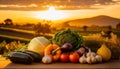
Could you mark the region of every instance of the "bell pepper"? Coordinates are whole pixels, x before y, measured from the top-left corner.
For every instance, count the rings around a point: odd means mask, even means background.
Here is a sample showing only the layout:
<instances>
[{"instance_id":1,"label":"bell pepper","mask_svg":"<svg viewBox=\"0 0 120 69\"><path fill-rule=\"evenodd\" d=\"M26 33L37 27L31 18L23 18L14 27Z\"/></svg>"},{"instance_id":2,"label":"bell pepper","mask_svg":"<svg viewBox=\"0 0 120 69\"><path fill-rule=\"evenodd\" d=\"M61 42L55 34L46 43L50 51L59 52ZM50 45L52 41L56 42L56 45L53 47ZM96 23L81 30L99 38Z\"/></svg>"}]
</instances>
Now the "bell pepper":
<instances>
[{"instance_id":1,"label":"bell pepper","mask_svg":"<svg viewBox=\"0 0 120 69\"><path fill-rule=\"evenodd\" d=\"M58 45L54 44L50 44L45 48L44 55L48 55L52 57L52 61L55 62L59 60L61 53L60 47Z\"/></svg>"}]
</instances>

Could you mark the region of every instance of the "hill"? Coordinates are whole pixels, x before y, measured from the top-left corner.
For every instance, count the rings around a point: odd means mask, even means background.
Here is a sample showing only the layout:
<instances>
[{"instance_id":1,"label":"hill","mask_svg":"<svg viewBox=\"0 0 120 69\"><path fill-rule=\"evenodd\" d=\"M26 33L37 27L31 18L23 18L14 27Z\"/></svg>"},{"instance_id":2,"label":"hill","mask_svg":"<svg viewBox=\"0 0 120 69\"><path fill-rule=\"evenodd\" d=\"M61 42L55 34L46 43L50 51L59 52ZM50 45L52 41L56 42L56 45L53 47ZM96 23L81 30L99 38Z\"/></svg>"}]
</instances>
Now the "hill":
<instances>
[{"instance_id":1,"label":"hill","mask_svg":"<svg viewBox=\"0 0 120 69\"><path fill-rule=\"evenodd\" d=\"M95 25L102 26L106 26L111 25L112 27L116 27L116 26L120 21L120 19L111 17L109 16L102 15L98 16L89 18L79 19L67 21L64 23L67 23L71 26L82 26L87 25L88 26Z\"/></svg>"}]
</instances>

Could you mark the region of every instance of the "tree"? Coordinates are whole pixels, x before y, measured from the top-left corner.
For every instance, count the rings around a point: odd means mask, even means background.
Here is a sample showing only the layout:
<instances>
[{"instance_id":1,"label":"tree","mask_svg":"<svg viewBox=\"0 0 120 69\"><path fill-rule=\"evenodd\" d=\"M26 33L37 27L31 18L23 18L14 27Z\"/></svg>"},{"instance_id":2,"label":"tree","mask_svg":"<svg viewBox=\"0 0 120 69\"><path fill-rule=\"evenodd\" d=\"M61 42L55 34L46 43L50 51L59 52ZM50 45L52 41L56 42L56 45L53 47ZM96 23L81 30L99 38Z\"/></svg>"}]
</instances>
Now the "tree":
<instances>
[{"instance_id":1,"label":"tree","mask_svg":"<svg viewBox=\"0 0 120 69\"><path fill-rule=\"evenodd\" d=\"M88 26L84 25L83 28L84 31L87 31Z\"/></svg>"},{"instance_id":2,"label":"tree","mask_svg":"<svg viewBox=\"0 0 120 69\"><path fill-rule=\"evenodd\" d=\"M51 32L50 27L50 25L48 24L44 24L44 35L46 33L50 33Z\"/></svg>"},{"instance_id":3,"label":"tree","mask_svg":"<svg viewBox=\"0 0 120 69\"><path fill-rule=\"evenodd\" d=\"M39 23L35 25L34 24L33 29L35 33L34 35L36 36L40 34L42 29L42 25L43 24Z\"/></svg>"},{"instance_id":4,"label":"tree","mask_svg":"<svg viewBox=\"0 0 120 69\"><path fill-rule=\"evenodd\" d=\"M51 32L50 27L50 25L49 24L45 24L39 23L35 25L34 25L33 29L35 32L34 36L35 35L36 36L41 35L45 35L46 33L50 33Z\"/></svg>"},{"instance_id":5,"label":"tree","mask_svg":"<svg viewBox=\"0 0 120 69\"><path fill-rule=\"evenodd\" d=\"M116 29L119 30L120 30L120 22L116 25Z\"/></svg>"},{"instance_id":6,"label":"tree","mask_svg":"<svg viewBox=\"0 0 120 69\"><path fill-rule=\"evenodd\" d=\"M108 27L109 32L110 31L112 31L112 26L110 24Z\"/></svg>"},{"instance_id":7,"label":"tree","mask_svg":"<svg viewBox=\"0 0 120 69\"><path fill-rule=\"evenodd\" d=\"M9 19L6 19L4 20L5 24L10 25L14 24L13 23L12 20L8 18Z\"/></svg>"}]
</instances>

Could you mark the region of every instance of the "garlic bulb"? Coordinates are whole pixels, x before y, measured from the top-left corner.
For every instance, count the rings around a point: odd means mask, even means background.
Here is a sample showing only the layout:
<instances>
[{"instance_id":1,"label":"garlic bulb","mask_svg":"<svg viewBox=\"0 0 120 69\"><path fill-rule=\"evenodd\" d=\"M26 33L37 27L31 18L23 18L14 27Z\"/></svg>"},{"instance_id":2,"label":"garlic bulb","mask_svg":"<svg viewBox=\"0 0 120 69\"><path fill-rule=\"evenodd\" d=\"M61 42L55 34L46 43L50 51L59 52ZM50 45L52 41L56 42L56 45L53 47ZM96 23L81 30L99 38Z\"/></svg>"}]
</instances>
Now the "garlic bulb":
<instances>
[{"instance_id":1,"label":"garlic bulb","mask_svg":"<svg viewBox=\"0 0 120 69\"><path fill-rule=\"evenodd\" d=\"M86 60L87 62L88 63L93 64L91 63L96 63L96 58L93 56L89 56L89 58L88 56Z\"/></svg>"},{"instance_id":2,"label":"garlic bulb","mask_svg":"<svg viewBox=\"0 0 120 69\"><path fill-rule=\"evenodd\" d=\"M90 64L92 63L91 57L87 57L86 59L87 63L91 63Z\"/></svg>"},{"instance_id":3,"label":"garlic bulb","mask_svg":"<svg viewBox=\"0 0 120 69\"><path fill-rule=\"evenodd\" d=\"M96 53L95 52L91 52L91 49L89 49L89 51L86 56L88 57L92 56L96 56Z\"/></svg>"},{"instance_id":4,"label":"garlic bulb","mask_svg":"<svg viewBox=\"0 0 120 69\"><path fill-rule=\"evenodd\" d=\"M95 57L97 62L102 62L102 56L100 55L96 55Z\"/></svg>"},{"instance_id":5,"label":"garlic bulb","mask_svg":"<svg viewBox=\"0 0 120 69\"><path fill-rule=\"evenodd\" d=\"M91 56L91 59L92 63L96 63L96 58L93 56Z\"/></svg>"},{"instance_id":6,"label":"garlic bulb","mask_svg":"<svg viewBox=\"0 0 120 69\"><path fill-rule=\"evenodd\" d=\"M52 63L52 60L50 56L46 55L42 58L42 62L48 64L48 63Z\"/></svg>"},{"instance_id":7,"label":"garlic bulb","mask_svg":"<svg viewBox=\"0 0 120 69\"><path fill-rule=\"evenodd\" d=\"M84 53L83 56L79 58L79 62L82 63L86 63L86 58Z\"/></svg>"}]
</instances>

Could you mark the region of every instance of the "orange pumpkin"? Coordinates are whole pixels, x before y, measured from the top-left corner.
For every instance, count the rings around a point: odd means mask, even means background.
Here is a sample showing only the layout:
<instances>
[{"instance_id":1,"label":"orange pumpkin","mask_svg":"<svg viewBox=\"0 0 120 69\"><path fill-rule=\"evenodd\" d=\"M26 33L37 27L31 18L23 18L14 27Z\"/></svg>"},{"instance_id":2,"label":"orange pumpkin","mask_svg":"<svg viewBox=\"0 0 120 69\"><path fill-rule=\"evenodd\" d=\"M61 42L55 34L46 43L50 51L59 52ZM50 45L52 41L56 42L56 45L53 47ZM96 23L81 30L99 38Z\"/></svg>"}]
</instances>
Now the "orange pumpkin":
<instances>
[{"instance_id":1,"label":"orange pumpkin","mask_svg":"<svg viewBox=\"0 0 120 69\"><path fill-rule=\"evenodd\" d=\"M59 60L61 53L60 47L58 45L54 44L50 44L45 48L44 55L50 55L52 57L52 61L55 62Z\"/></svg>"}]
</instances>

